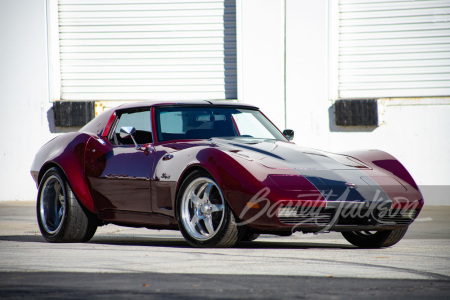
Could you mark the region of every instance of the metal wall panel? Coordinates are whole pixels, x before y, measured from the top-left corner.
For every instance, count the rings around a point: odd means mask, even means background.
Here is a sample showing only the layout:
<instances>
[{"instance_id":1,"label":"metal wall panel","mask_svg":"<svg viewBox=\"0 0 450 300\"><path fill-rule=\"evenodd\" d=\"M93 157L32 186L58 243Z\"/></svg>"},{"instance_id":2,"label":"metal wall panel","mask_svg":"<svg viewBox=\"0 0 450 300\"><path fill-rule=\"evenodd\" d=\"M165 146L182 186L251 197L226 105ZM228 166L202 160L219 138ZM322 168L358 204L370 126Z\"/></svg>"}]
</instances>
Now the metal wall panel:
<instances>
[{"instance_id":1,"label":"metal wall panel","mask_svg":"<svg viewBox=\"0 0 450 300\"><path fill-rule=\"evenodd\" d=\"M62 100L138 100L161 99L237 99L236 42L236 0L89 0L58 0L59 20L59 39Z\"/></svg>"},{"instance_id":2,"label":"metal wall panel","mask_svg":"<svg viewBox=\"0 0 450 300\"><path fill-rule=\"evenodd\" d=\"M339 0L339 98L397 97L450 96L450 0L419 0L415 1L395 0Z\"/></svg>"}]
</instances>

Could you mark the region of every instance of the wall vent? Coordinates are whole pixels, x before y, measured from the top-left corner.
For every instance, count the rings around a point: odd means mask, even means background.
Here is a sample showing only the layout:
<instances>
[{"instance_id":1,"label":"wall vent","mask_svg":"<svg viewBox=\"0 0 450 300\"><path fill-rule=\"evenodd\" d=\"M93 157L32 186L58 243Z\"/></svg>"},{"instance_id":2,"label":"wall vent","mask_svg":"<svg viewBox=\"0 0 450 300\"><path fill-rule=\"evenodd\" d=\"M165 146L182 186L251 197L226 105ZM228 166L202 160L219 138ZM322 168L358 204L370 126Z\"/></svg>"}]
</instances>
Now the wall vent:
<instances>
[{"instance_id":1,"label":"wall vent","mask_svg":"<svg viewBox=\"0 0 450 300\"><path fill-rule=\"evenodd\" d=\"M335 115L336 125L341 126L378 126L378 112L377 99L358 99L350 100L336 100L334 106L335 104Z\"/></svg>"},{"instance_id":2,"label":"wall vent","mask_svg":"<svg viewBox=\"0 0 450 300\"><path fill-rule=\"evenodd\" d=\"M55 126L60 127L82 127L90 121L95 117L95 101L57 101L53 103L53 107L55 120Z\"/></svg>"}]
</instances>

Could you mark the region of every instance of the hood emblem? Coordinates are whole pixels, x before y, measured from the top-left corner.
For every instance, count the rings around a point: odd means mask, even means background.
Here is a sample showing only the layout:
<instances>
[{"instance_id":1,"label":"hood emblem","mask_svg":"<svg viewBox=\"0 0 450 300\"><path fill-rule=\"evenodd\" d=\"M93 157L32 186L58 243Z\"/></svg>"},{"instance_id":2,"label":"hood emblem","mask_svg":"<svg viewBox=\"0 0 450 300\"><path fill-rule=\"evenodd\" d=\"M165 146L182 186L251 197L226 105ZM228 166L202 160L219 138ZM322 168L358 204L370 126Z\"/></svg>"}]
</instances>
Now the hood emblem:
<instances>
[{"instance_id":1,"label":"hood emblem","mask_svg":"<svg viewBox=\"0 0 450 300\"><path fill-rule=\"evenodd\" d=\"M351 189L356 189L357 187L357 185L353 183L348 182L344 184L346 185L346 186Z\"/></svg>"}]
</instances>

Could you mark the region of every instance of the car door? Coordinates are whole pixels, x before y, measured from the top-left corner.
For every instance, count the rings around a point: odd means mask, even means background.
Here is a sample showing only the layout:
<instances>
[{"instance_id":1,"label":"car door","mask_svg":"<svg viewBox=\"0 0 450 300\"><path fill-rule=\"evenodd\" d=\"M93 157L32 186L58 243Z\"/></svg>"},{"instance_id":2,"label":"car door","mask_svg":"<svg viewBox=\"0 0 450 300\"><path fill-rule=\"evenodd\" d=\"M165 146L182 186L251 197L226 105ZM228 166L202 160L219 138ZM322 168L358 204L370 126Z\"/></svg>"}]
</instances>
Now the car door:
<instances>
[{"instance_id":1,"label":"car door","mask_svg":"<svg viewBox=\"0 0 450 300\"><path fill-rule=\"evenodd\" d=\"M98 211L109 210L114 210L140 212L151 212L151 202L150 181L154 159L154 153L152 145L151 115L149 109L118 111L115 121L108 138L91 138L88 143L85 154L85 171L91 193ZM135 146L132 138L120 138L120 131L121 127L134 127L136 131L134 138L139 147Z\"/></svg>"}]
</instances>

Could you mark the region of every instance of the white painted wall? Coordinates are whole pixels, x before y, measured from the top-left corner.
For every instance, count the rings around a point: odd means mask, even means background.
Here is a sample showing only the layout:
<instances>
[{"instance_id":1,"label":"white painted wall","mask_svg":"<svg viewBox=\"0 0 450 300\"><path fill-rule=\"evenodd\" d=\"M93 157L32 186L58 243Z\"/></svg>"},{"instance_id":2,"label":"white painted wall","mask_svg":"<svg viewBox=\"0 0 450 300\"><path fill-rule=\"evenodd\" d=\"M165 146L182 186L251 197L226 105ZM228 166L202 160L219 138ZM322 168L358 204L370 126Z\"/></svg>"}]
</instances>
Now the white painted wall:
<instances>
[{"instance_id":1,"label":"white painted wall","mask_svg":"<svg viewBox=\"0 0 450 300\"><path fill-rule=\"evenodd\" d=\"M287 128L294 129L296 143L323 149L327 147L329 142L328 108L331 103L327 99L327 55L328 51L327 34L327 1L295 0L286 0L286 7L286 87L287 109Z\"/></svg>"},{"instance_id":2,"label":"white painted wall","mask_svg":"<svg viewBox=\"0 0 450 300\"><path fill-rule=\"evenodd\" d=\"M51 138L47 117L47 112L51 107L48 98L48 87L47 72L45 0L0 0L0 101L1 105L0 114L0 126L2 133L0 145L0 200L30 200L35 199L37 190L29 172L34 155L41 145Z\"/></svg>"},{"instance_id":3,"label":"white painted wall","mask_svg":"<svg viewBox=\"0 0 450 300\"><path fill-rule=\"evenodd\" d=\"M283 129L284 125L284 5L283 1L275 0L237 0L238 20L237 19L238 42L238 78L239 76L238 95L239 101L257 105L265 113L270 115L272 120L279 128Z\"/></svg>"}]
</instances>

